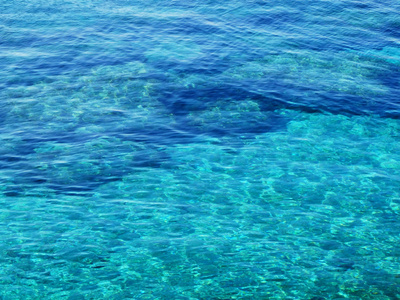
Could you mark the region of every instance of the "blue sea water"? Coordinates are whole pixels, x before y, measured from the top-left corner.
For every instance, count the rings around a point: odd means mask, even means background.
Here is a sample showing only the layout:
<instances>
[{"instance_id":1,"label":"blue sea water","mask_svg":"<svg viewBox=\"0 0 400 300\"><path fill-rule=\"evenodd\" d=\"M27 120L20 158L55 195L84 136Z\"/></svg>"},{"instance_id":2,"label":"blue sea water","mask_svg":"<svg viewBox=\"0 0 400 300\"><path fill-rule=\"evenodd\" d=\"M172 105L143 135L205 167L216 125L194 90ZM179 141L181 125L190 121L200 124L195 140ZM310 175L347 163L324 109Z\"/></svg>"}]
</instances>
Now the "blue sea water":
<instances>
[{"instance_id":1,"label":"blue sea water","mask_svg":"<svg viewBox=\"0 0 400 300\"><path fill-rule=\"evenodd\" d=\"M400 299L400 0L229 1L33 0L0 0L0 299L345 299Z\"/></svg>"}]
</instances>

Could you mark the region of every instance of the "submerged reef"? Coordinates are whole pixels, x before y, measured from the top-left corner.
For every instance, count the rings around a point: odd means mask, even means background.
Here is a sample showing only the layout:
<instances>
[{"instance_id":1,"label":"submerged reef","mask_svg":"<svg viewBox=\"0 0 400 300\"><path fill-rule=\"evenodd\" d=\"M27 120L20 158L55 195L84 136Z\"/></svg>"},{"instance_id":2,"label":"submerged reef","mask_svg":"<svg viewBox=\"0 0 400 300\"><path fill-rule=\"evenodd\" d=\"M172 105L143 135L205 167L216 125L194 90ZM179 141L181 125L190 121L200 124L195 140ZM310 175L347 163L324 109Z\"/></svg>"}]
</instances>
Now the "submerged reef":
<instances>
[{"instance_id":1,"label":"submerged reef","mask_svg":"<svg viewBox=\"0 0 400 300\"><path fill-rule=\"evenodd\" d=\"M241 145L240 141L231 138L253 138L262 133L286 131L287 124L301 113L331 113L350 116L359 115L398 118L397 100L389 101L399 93L396 76L397 64L392 66L390 74L383 73L379 66L383 58L372 55L360 55L352 53L337 53L327 57L316 52L314 56L306 56L301 53L273 54L260 59L232 66L214 74L202 73L186 68L183 61L181 69L166 70L164 65L159 65L157 60L163 60L154 48L151 55L151 63L135 62L119 65L97 67L75 78L60 76L26 87L10 87L2 91L2 96L8 99L2 110L4 124L2 134L7 142L4 147L10 147L14 153L12 157L5 155L0 160L5 169L21 168L25 171L11 179L10 194L14 194L20 184L42 185L56 190L65 191L64 185L70 185L70 190L89 191L108 181L118 180L123 176L144 167L160 167L169 160L165 147L196 142L206 138L229 139L236 145Z\"/></svg>"}]
</instances>

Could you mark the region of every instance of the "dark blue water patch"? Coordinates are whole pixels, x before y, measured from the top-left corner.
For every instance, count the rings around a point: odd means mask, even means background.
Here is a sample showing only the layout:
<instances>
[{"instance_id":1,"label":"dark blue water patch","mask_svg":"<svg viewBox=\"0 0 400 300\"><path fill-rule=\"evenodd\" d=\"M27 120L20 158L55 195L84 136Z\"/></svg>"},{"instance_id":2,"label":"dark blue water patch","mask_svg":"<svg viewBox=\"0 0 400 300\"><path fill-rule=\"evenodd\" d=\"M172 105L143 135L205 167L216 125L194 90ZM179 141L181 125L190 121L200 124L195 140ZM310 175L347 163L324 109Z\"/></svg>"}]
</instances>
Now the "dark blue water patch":
<instances>
[{"instance_id":1,"label":"dark blue water patch","mask_svg":"<svg viewBox=\"0 0 400 300\"><path fill-rule=\"evenodd\" d=\"M117 54L83 54L83 52L76 50L67 50L67 52L62 51L57 54L59 55L43 58L33 58L19 61L13 69L9 71L14 75L7 77L4 83L5 87L22 86L30 86L44 82L49 84L58 79L57 76L63 75L72 76L75 72L76 76L81 76L84 74L90 73L93 68L105 65L110 66L124 65L127 60L135 61L144 60L143 56L141 54L131 53L121 51Z\"/></svg>"},{"instance_id":2,"label":"dark blue water patch","mask_svg":"<svg viewBox=\"0 0 400 300\"><path fill-rule=\"evenodd\" d=\"M346 92L326 91L304 85L290 84L279 80L259 79L253 80L240 81L237 85L242 85L245 90L256 95L264 110L283 108L304 111L310 113L316 112L320 113L329 112L327 113L350 115L370 115L374 114L384 117L399 118L399 100L395 97L378 97L364 96L353 94Z\"/></svg>"},{"instance_id":3,"label":"dark blue water patch","mask_svg":"<svg viewBox=\"0 0 400 300\"><path fill-rule=\"evenodd\" d=\"M394 40L398 40L399 37L400 39L400 22L399 18L396 18L390 17L389 13L388 15L388 20L385 24L386 26L382 28L383 34L393 38Z\"/></svg>"},{"instance_id":4,"label":"dark blue water patch","mask_svg":"<svg viewBox=\"0 0 400 300\"><path fill-rule=\"evenodd\" d=\"M48 145L59 146L64 144L69 147L79 148L86 143L94 143L99 137L98 135L50 132L34 133L28 133L19 140L19 146L14 148L12 153L5 153L0 156L0 168L8 174L13 174L4 191L5 195L12 196L24 195L26 191L35 188L42 188L49 189L57 193L73 195L87 195L103 184L119 180L128 173L137 173L146 168L160 168L164 162L169 160L167 153L158 147L159 143L175 141L179 141L177 137L169 136L164 139L160 135L150 140L145 138L155 134L149 132L140 134L133 137L122 132L115 134L127 141L133 141L137 143L146 143L146 147L130 153L132 149L128 146L120 145L107 151L100 150L91 152L87 149L80 152L72 150L65 151L49 148L48 152L37 153L41 147ZM122 159L122 156L129 155L130 159ZM111 136L115 137L113 132L109 132Z\"/></svg>"},{"instance_id":5,"label":"dark blue water patch","mask_svg":"<svg viewBox=\"0 0 400 300\"><path fill-rule=\"evenodd\" d=\"M57 194L63 195L78 196L83 196L85 197L92 196L97 188L102 185L112 182L121 180L121 177L113 177L103 176L103 178L98 178L100 177L92 178L95 180L87 180L89 179L80 180L78 177L73 179L77 182L67 184L65 183L58 184L58 183L47 182L41 186Z\"/></svg>"},{"instance_id":6,"label":"dark blue water patch","mask_svg":"<svg viewBox=\"0 0 400 300\"><path fill-rule=\"evenodd\" d=\"M230 83L212 85L212 83L202 87L185 89L181 88L168 87L165 89L159 91L160 94L159 99L174 115L186 115L192 111L204 110L211 105L221 99L225 99L228 101L242 101L248 99L260 100L267 97L258 93L251 91L245 87L241 87L243 84L243 80L235 84L234 82ZM277 100L271 100L268 110L272 110L285 107L278 98Z\"/></svg>"},{"instance_id":7,"label":"dark blue water patch","mask_svg":"<svg viewBox=\"0 0 400 300\"><path fill-rule=\"evenodd\" d=\"M244 23L251 24L254 29L260 28L267 31L276 31L283 35L287 35L286 42L289 47L320 51L339 51L350 49L376 48L389 43L393 37L391 31L398 33L399 31L388 29L392 27L396 28L398 25L395 21L393 26L389 25L394 18L394 11L387 12L383 4L369 3L362 5L357 9L358 3L354 2L328 3L319 2L311 5L308 3L285 3L281 6L274 2L273 4L267 3L260 3L260 13L254 13L244 18ZM360 18L365 14L364 10L369 9L373 9L382 15L381 19L374 22L376 23L369 22L365 25L369 30L356 25L357 22L361 24ZM353 17L351 14L346 14L347 11L355 11L359 14ZM284 5L291 9L284 9ZM382 22L386 18L389 22ZM238 18L235 22L241 22ZM329 18L320 16L330 16Z\"/></svg>"},{"instance_id":8,"label":"dark blue water patch","mask_svg":"<svg viewBox=\"0 0 400 300\"><path fill-rule=\"evenodd\" d=\"M21 132L17 136L21 138L23 145L20 147L25 154L33 153L35 149L40 145L48 142L52 142L60 144L83 144L91 140L101 137L101 135L96 133L81 134L76 134L74 131L80 127L77 126L69 131L61 131L41 130L37 128L29 132Z\"/></svg>"},{"instance_id":9,"label":"dark blue water patch","mask_svg":"<svg viewBox=\"0 0 400 300\"><path fill-rule=\"evenodd\" d=\"M31 166L31 168L25 170L20 168L13 177L12 183L8 182L5 189L2 191L5 196L12 197L26 196L28 194L33 195L30 191L40 189L44 190L32 196L48 196L54 193L59 194L81 196L89 196L93 195L95 189L104 184L115 181L120 180L125 173L121 172L116 176L112 176L108 174L104 176L98 175L87 176L78 174L74 174L69 178L61 178L54 173L38 170ZM74 168L72 165L70 169Z\"/></svg>"},{"instance_id":10,"label":"dark blue water patch","mask_svg":"<svg viewBox=\"0 0 400 300\"><path fill-rule=\"evenodd\" d=\"M271 131L284 130L288 120L274 111L285 107L285 104L272 100L268 102L264 101L266 97L250 92L247 90L231 84L206 85L195 88L186 88L176 87L166 84L157 90L158 99L163 103L168 110L174 117L176 123L173 127L173 132L164 128L159 132L149 135L155 137L164 143L186 143L195 140L197 136L211 136L215 137L249 135L250 136ZM214 122L206 115L218 106L224 115ZM260 104L261 111L250 111L245 106L248 101ZM202 118L205 125L200 127L194 124L193 114L197 114L198 118ZM236 114L236 121L231 123L230 114L239 113L239 118ZM225 111L225 107L229 107Z\"/></svg>"},{"instance_id":11,"label":"dark blue water patch","mask_svg":"<svg viewBox=\"0 0 400 300\"><path fill-rule=\"evenodd\" d=\"M156 127L152 126L145 127L139 130L130 128L129 125L121 127L116 130L109 129L106 133L89 133L85 134L76 132L80 127L78 124L69 131L59 131L37 130L29 132L21 132L18 136L21 140L21 145L13 150L15 155L9 157L23 157L26 155L34 153L36 148L45 143L65 144L66 145L82 145L88 142L101 138L108 138L113 137L128 141L139 143L144 143L148 146L153 147L177 144L187 144L196 141L199 137L189 132L181 131L173 127L168 127L168 125ZM138 163L138 165L145 166L146 162ZM103 123L99 122L99 124L105 125Z\"/></svg>"},{"instance_id":12,"label":"dark blue water patch","mask_svg":"<svg viewBox=\"0 0 400 300\"><path fill-rule=\"evenodd\" d=\"M264 26L276 29L283 29L288 26L289 26L298 22L305 22L305 15L299 11L279 10L274 10L272 11L265 11L261 14L253 14L245 20L258 27L264 27Z\"/></svg>"},{"instance_id":13,"label":"dark blue water patch","mask_svg":"<svg viewBox=\"0 0 400 300\"><path fill-rule=\"evenodd\" d=\"M4 182L3 184L8 186L2 191L2 194L7 197L16 197L25 196L26 190L30 188L29 187L22 184L11 184L8 182ZM32 185L31 188L33 187Z\"/></svg>"},{"instance_id":14,"label":"dark blue water patch","mask_svg":"<svg viewBox=\"0 0 400 300\"><path fill-rule=\"evenodd\" d=\"M169 78L168 74L167 74L163 72L154 71L150 71L145 73L139 74L126 74L126 77L121 79L132 80L130 81L139 80L143 80L151 82L151 81L155 81L160 83L160 85L167 84L170 79ZM171 63L170 67L171 66L176 66L176 63Z\"/></svg>"},{"instance_id":15,"label":"dark blue water patch","mask_svg":"<svg viewBox=\"0 0 400 300\"><path fill-rule=\"evenodd\" d=\"M400 75L400 58L398 52L398 44L392 41L389 43L380 45L379 47L373 48L364 48L359 51L355 52L358 55L366 62L370 63L371 67L376 66L373 71L371 75L393 91L394 90L400 90L400 83L399 79Z\"/></svg>"},{"instance_id":16,"label":"dark blue water patch","mask_svg":"<svg viewBox=\"0 0 400 300\"><path fill-rule=\"evenodd\" d=\"M94 67L105 65L113 65L124 64L128 61L144 60L143 53L146 49L142 44L136 30L132 30L131 38L124 42L125 37L118 41L113 40L109 35L115 34L110 27L103 24L106 21L92 21L84 20L89 23L94 22L89 28L84 27L84 23L65 31L63 27L57 30L51 31L41 31L41 28L30 34L23 32L7 32L7 29L3 34L4 38L0 42L4 51L14 52L17 49L22 52L31 54L27 57L11 57L12 61L3 60L4 67L8 67L10 71L19 77L18 83L29 82L33 83L42 81L51 76L66 74L78 71L81 75L89 71ZM107 46L111 47L112 50L100 51ZM13 79L7 80L10 84L15 83ZM111 28L122 28L117 26L112 26ZM40 27L35 23L33 27Z\"/></svg>"},{"instance_id":17,"label":"dark blue water patch","mask_svg":"<svg viewBox=\"0 0 400 300\"><path fill-rule=\"evenodd\" d=\"M212 101L217 99L212 96L218 94L218 88L198 89L179 89L175 90L168 88L167 89L160 91L159 99L171 113L178 116L182 115L186 115L192 111L204 110L207 106L207 102Z\"/></svg>"},{"instance_id":18,"label":"dark blue water patch","mask_svg":"<svg viewBox=\"0 0 400 300\"><path fill-rule=\"evenodd\" d=\"M5 51L9 46L9 49L16 48L18 49L27 47L31 47L35 42L39 41L39 36L32 33L32 34L15 33L10 30L11 29L1 28L0 26L0 31L2 38L0 41L0 45Z\"/></svg>"},{"instance_id":19,"label":"dark blue water patch","mask_svg":"<svg viewBox=\"0 0 400 300\"><path fill-rule=\"evenodd\" d=\"M211 80L220 74L232 67L234 61L228 57L220 57L219 55L211 53L205 53L204 57L198 59L194 59L189 62L185 62L169 60L163 61L161 60L153 62L148 62L153 68L161 73L170 73L174 74L187 76L191 74L203 75L204 76L209 76Z\"/></svg>"},{"instance_id":20,"label":"dark blue water patch","mask_svg":"<svg viewBox=\"0 0 400 300\"><path fill-rule=\"evenodd\" d=\"M111 135L122 139L123 140L141 143L152 146L159 147L181 144L189 144L199 140L199 136L189 131L188 128L181 130L175 127L161 127L159 128L154 128L142 129L139 131L133 129L127 128L117 131ZM165 160L168 157L164 157Z\"/></svg>"},{"instance_id":21,"label":"dark blue water patch","mask_svg":"<svg viewBox=\"0 0 400 300\"><path fill-rule=\"evenodd\" d=\"M338 271L341 272L345 272L349 270L351 270L355 268L355 263L352 259L345 257L344 258L340 257L333 257L333 258L327 261L330 266L334 268Z\"/></svg>"},{"instance_id":22,"label":"dark blue water patch","mask_svg":"<svg viewBox=\"0 0 400 300\"><path fill-rule=\"evenodd\" d=\"M144 61L145 59L143 55L138 51L133 51L121 49L116 49L115 53L97 54L86 56L79 55L73 62L76 69L78 67L84 70L90 70L100 66L111 66L124 65L128 61Z\"/></svg>"},{"instance_id":23,"label":"dark blue water patch","mask_svg":"<svg viewBox=\"0 0 400 300\"><path fill-rule=\"evenodd\" d=\"M179 17L181 18L171 19L167 24L167 26L161 26L161 33L169 35L180 35L184 34L186 35L193 36L215 34L226 34L226 31L219 27L214 25L210 25L204 22L205 20L197 20L196 18L184 17Z\"/></svg>"},{"instance_id":24,"label":"dark blue water patch","mask_svg":"<svg viewBox=\"0 0 400 300\"><path fill-rule=\"evenodd\" d=\"M385 117L388 117L396 119L400 118L400 66L393 66L392 68L388 68L388 72L383 72L377 79L388 88L389 92L385 98L380 101L380 112L377 113Z\"/></svg>"},{"instance_id":25,"label":"dark blue water patch","mask_svg":"<svg viewBox=\"0 0 400 300\"><path fill-rule=\"evenodd\" d=\"M0 100L0 124L3 124L9 111L9 108L6 103L2 102L5 100L1 99ZM2 88L0 83L0 90L0 92ZM1 129L0 131L1 133Z\"/></svg>"}]
</instances>

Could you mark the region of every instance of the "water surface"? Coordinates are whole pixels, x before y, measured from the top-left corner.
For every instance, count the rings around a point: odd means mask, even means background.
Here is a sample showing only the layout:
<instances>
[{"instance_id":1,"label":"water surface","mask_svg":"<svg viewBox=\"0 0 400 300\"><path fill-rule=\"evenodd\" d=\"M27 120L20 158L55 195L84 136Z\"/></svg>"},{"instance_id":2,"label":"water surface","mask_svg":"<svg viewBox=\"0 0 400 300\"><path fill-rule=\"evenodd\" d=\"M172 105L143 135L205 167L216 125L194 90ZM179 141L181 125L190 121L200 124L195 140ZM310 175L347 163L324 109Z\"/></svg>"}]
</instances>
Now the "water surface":
<instances>
[{"instance_id":1,"label":"water surface","mask_svg":"<svg viewBox=\"0 0 400 300\"><path fill-rule=\"evenodd\" d=\"M0 207L1 299L361 299L400 299L400 189L400 1L218 1L144 1L92 0L0 1Z\"/></svg>"}]
</instances>

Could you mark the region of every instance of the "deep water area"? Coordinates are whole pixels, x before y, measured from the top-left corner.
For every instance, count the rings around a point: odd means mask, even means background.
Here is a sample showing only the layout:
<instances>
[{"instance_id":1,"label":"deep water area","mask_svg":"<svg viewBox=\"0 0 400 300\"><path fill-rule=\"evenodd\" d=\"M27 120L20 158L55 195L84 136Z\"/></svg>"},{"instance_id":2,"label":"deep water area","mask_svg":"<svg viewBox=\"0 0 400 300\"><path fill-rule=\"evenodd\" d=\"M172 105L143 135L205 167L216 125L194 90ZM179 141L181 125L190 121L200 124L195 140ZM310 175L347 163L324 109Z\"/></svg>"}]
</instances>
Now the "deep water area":
<instances>
[{"instance_id":1,"label":"deep water area","mask_svg":"<svg viewBox=\"0 0 400 300\"><path fill-rule=\"evenodd\" d=\"M400 300L400 0L231 1L31 0L0 0L0 300L25 299L179 299L183 300L206 299L354 299Z\"/></svg>"}]
</instances>

